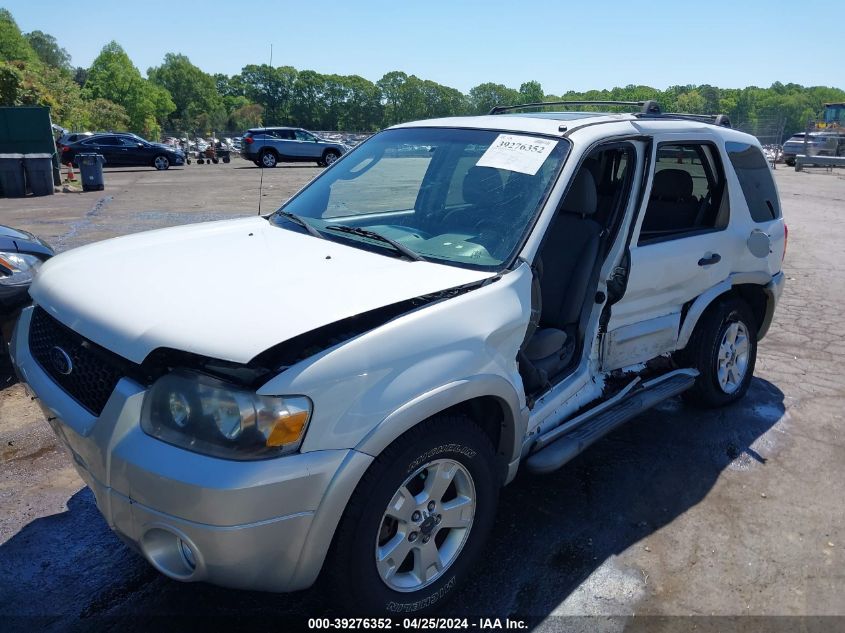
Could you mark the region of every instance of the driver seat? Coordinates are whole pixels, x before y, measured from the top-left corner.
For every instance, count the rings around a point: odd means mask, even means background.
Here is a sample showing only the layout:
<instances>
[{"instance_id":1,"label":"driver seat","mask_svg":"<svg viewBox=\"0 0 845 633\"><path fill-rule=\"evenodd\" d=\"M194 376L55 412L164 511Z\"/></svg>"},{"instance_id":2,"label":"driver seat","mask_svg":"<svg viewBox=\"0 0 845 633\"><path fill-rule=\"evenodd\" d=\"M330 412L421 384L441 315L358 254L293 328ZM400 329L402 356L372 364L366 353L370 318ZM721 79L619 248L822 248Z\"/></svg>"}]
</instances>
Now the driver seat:
<instances>
[{"instance_id":1,"label":"driver seat","mask_svg":"<svg viewBox=\"0 0 845 633\"><path fill-rule=\"evenodd\" d=\"M539 320L524 349L524 358L535 369L533 382L538 382L535 388L544 386L569 365L574 354L579 319L598 254L602 227L590 217L596 212L598 199L595 179L587 168L582 167L575 177L557 215L547 231L546 240L535 266L539 280Z\"/></svg>"}]
</instances>

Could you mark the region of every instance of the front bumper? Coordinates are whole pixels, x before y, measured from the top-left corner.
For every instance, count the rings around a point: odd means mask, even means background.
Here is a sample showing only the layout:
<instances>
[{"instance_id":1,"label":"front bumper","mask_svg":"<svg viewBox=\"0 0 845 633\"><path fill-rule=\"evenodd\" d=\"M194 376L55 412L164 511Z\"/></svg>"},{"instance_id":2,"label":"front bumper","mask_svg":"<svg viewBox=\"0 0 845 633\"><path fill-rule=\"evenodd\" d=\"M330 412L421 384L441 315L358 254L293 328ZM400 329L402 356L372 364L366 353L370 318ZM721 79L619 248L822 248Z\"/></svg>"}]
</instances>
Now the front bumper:
<instances>
[{"instance_id":1,"label":"front bumper","mask_svg":"<svg viewBox=\"0 0 845 633\"><path fill-rule=\"evenodd\" d=\"M206 581L226 587L286 592L307 587L317 578L339 518L355 486L373 458L351 450L317 451L268 460L241 462L208 457L177 448L146 435L138 425L145 388L126 377L120 380L99 417L94 417L51 379L30 354L27 341L32 308L23 311L12 340L11 353L20 378L36 396L50 425L70 453L79 474L94 493L98 507L111 528L161 572L181 581Z\"/></svg>"}]
</instances>

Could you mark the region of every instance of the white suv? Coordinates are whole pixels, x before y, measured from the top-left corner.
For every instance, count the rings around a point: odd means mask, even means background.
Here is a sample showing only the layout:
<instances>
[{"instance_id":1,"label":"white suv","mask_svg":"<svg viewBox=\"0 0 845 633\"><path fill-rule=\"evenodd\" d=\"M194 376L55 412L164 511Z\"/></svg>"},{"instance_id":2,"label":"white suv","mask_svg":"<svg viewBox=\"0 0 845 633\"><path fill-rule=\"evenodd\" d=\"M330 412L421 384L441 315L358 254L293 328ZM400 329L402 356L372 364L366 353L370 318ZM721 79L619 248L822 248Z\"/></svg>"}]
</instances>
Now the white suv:
<instances>
[{"instance_id":1,"label":"white suv","mask_svg":"<svg viewBox=\"0 0 845 633\"><path fill-rule=\"evenodd\" d=\"M742 398L752 378L758 341L768 330L782 286L786 231L775 186L757 139L705 118L664 114L650 101L637 113L544 112L443 119L402 124L377 134L344 156L270 216L194 225L117 238L64 253L44 264L31 291L35 303L19 320L12 350L19 375L33 390L112 529L172 579L274 591L302 590L322 575L338 587L332 594L363 611L416 612L433 608L452 595L481 553L494 520L498 491L523 468L539 474L557 469L602 436L658 402L681 393L695 405L722 406Z\"/></svg>"}]
</instances>

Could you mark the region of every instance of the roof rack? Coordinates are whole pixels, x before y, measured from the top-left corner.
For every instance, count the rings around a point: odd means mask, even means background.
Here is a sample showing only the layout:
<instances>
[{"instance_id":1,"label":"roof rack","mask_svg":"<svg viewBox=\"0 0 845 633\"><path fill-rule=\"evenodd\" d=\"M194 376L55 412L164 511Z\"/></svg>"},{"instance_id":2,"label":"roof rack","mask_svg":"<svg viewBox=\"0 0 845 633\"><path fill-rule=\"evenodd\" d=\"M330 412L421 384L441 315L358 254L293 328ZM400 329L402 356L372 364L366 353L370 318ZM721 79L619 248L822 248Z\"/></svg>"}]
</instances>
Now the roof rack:
<instances>
[{"instance_id":1,"label":"roof rack","mask_svg":"<svg viewBox=\"0 0 845 633\"><path fill-rule=\"evenodd\" d=\"M689 120L702 122L724 127L731 128L732 126L728 115L722 114L701 114L679 113L663 113L656 116L644 115L640 115L640 118L665 118Z\"/></svg>"},{"instance_id":2,"label":"roof rack","mask_svg":"<svg viewBox=\"0 0 845 633\"><path fill-rule=\"evenodd\" d=\"M634 108L640 108L640 114L653 115L658 115L662 112L658 103L652 100L644 101L620 101L610 100L602 101L580 100L564 100L559 101L535 102L508 106L500 105L494 106L489 112L490 115L494 115L509 111L524 109L535 107L544 107L554 105L579 105L602 106L622 106Z\"/></svg>"},{"instance_id":3,"label":"roof rack","mask_svg":"<svg viewBox=\"0 0 845 633\"><path fill-rule=\"evenodd\" d=\"M699 114L663 112L659 104L655 100L637 101L619 101L611 100L601 101L579 100L558 101L537 102L507 106L497 105L489 111L490 116L510 111L557 105L621 106L640 109L633 115L639 118L660 119L678 119L698 121L728 128L732 127L729 117L724 114Z\"/></svg>"}]
</instances>

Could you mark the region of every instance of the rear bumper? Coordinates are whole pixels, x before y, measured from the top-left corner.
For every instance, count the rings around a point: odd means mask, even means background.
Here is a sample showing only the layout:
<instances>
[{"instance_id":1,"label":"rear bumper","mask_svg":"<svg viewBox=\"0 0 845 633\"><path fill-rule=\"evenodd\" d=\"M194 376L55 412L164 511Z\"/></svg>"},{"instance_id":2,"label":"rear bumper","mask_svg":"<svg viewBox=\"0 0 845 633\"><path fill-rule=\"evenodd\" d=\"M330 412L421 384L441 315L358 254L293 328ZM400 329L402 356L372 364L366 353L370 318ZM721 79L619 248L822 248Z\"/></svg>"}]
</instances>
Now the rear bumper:
<instances>
[{"instance_id":1,"label":"rear bumper","mask_svg":"<svg viewBox=\"0 0 845 633\"><path fill-rule=\"evenodd\" d=\"M53 381L28 352L28 336L32 308L23 311L10 348L17 373L35 395L56 435L69 451L80 476L93 491L98 508L111 528L161 572L180 581L205 581L228 587L282 592L306 588L317 578L340 516L361 476L373 458L352 450L317 451L261 461L241 462L214 458L183 450L147 436L140 428L139 419L145 388L126 378L120 380L99 417L94 417Z\"/></svg>"},{"instance_id":2,"label":"rear bumper","mask_svg":"<svg viewBox=\"0 0 845 633\"><path fill-rule=\"evenodd\" d=\"M781 271L774 275L769 283L765 286L764 291L768 298L767 303L766 312L758 330L758 340L762 339L766 334L772 322L776 306L782 294L785 281L784 273Z\"/></svg>"}]
</instances>

